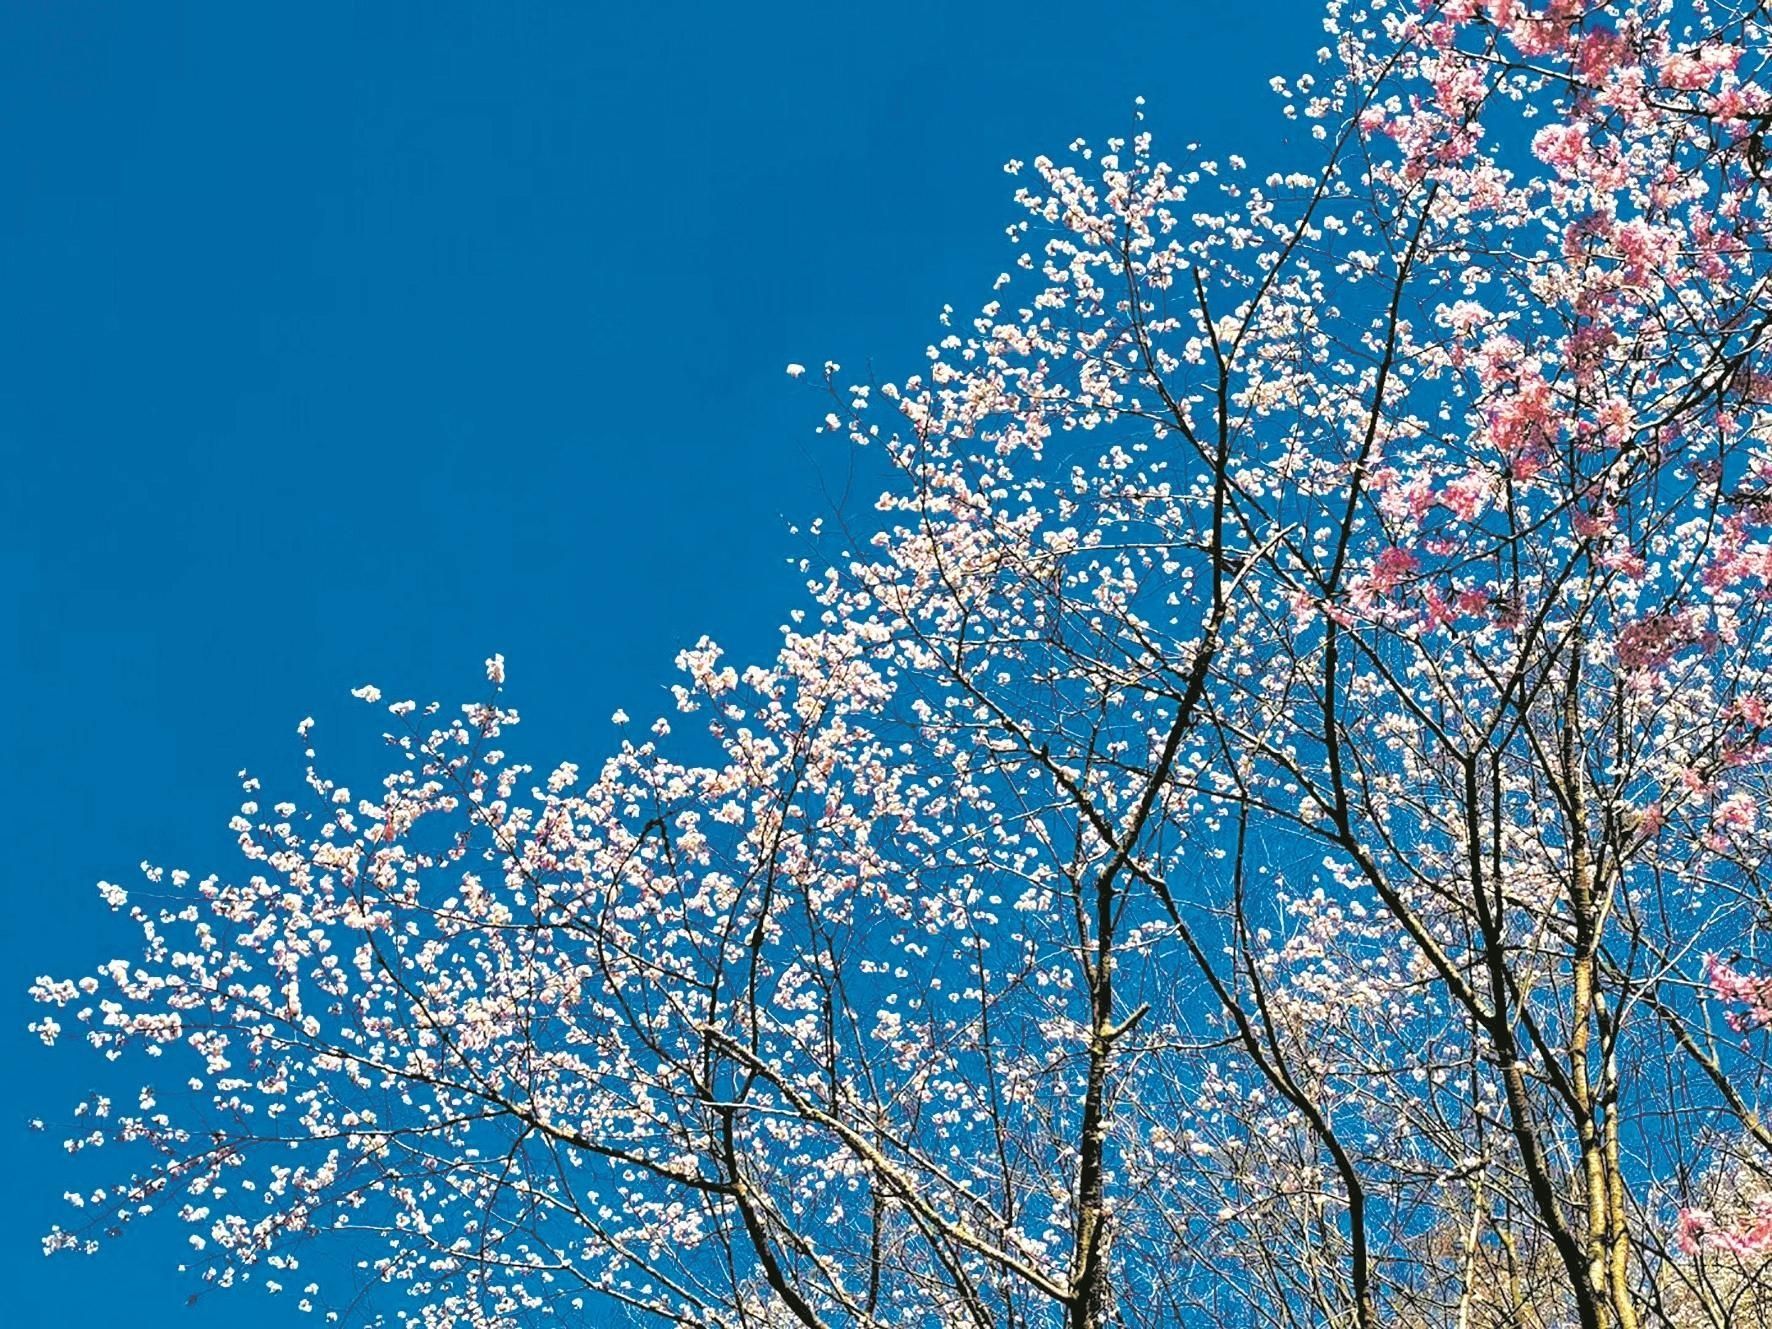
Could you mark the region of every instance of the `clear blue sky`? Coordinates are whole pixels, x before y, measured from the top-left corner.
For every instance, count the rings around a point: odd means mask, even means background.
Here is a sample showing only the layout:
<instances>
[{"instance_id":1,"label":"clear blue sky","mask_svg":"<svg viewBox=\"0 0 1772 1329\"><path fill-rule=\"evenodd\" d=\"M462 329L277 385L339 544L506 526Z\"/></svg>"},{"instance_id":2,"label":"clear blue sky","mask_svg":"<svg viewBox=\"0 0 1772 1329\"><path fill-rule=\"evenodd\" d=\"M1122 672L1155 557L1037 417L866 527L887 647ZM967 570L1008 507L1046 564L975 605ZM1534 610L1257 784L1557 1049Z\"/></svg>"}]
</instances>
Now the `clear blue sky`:
<instances>
[{"instance_id":1,"label":"clear blue sky","mask_svg":"<svg viewBox=\"0 0 1772 1329\"><path fill-rule=\"evenodd\" d=\"M311 712L340 745L375 722L344 694L367 679L396 695L457 699L479 690L484 656L503 650L530 745L552 758L598 759L616 706L653 714L676 649L707 631L747 658L767 652L793 594L786 525L824 511L846 459L812 431L825 406L781 374L788 360L908 370L945 302L975 308L1006 261L1011 186L1000 163L1127 130L1136 93L1171 157L1192 139L1261 164L1288 152L1267 76L1314 67L1316 4L1130 0L1105 7L1045 3L647 4L102 5L63 0L6 5L0 19L0 209L3 645L10 900L0 940L8 1170L0 1210L1 1321L10 1326L314 1324L254 1290L184 1304L175 1221L137 1231L93 1261L37 1254L71 1174L53 1138L24 1131L107 1079L76 1044L46 1052L25 1034L31 976L76 974L127 949L92 883L130 878L139 860L230 871L238 768L291 777L295 723Z\"/></svg>"}]
</instances>

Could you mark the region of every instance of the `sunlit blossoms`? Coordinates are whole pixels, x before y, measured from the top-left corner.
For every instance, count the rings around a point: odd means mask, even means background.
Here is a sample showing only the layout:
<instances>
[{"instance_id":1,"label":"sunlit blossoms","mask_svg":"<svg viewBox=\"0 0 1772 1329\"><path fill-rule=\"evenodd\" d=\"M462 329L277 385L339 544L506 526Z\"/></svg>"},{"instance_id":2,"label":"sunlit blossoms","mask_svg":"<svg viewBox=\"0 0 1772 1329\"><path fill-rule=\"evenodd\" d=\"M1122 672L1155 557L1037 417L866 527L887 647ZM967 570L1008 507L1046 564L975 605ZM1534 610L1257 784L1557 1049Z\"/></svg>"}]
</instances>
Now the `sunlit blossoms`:
<instances>
[{"instance_id":1,"label":"sunlit blossoms","mask_svg":"<svg viewBox=\"0 0 1772 1329\"><path fill-rule=\"evenodd\" d=\"M315 761L300 791L246 789L233 827L244 869L101 888L142 930L141 955L36 983L38 1038L101 1051L95 1096L65 1114L67 1151L119 1153L117 1182L71 1195L56 1251L147 1215L184 1224L199 1277L276 1288L321 1312L363 1302L425 1326L607 1316L698 1326L1570 1326L1745 1325L1772 1318L1772 1136L1763 1120L1772 966L1763 954L1772 659L1772 259L1767 234L1770 20L1757 7L1686 0L1373 2L1329 7L1321 70L1274 81L1283 115L1310 128L1307 156L1261 165L1259 150L1174 164L1144 130L1017 163L1007 268L976 313L949 312L918 373L885 383L787 366L825 394L823 429L885 458L894 476L845 548L825 536L774 659L747 666L704 638L681 652L668 716L616 714L609 756L534 767L493 655L484 697L455 711L354 692L389 715L391 774L349 789ZM355 1281L311 1273L314 1236L364 1262Z\"/></svg>"}]
</instances>

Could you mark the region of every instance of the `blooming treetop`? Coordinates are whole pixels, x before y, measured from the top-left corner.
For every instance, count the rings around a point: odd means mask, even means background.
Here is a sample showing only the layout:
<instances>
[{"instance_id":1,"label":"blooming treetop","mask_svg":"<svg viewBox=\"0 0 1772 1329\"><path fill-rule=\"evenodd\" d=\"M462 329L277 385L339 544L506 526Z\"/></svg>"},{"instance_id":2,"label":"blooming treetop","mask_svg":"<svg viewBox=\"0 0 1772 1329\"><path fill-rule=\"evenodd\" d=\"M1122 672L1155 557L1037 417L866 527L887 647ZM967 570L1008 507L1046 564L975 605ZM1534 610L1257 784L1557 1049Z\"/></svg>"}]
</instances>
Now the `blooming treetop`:
<instances>
[{"instance_id":1,"label":"blooming treetop","mask_svg":"<svg viewBox=\"0 0 1772 1329\"><path fill-rule=\"evenodd\" d=\"M1772 1148L1759 1115L1770 993L1753 954L1763 918L1772 506L1764 65L1772 38L1760 7L1679 0L1331 4L1321 74L1274 80L1284 108L1323 144L1319 170L1267 174L1236 157L1171 165L1145 131L1018 164L1012 272L900 382L849 384L827 363L828 427L893 463L873 528L814 577L773 661L741 669L705 640L680 655L674 710L590 769L511 758L503 658L488 661L489 697L455 713L394 703L393 771L366 797L311 769L303 798L262 807L255 780L236 822L244 876L149 873L146 894L103 888L143 929L142 957L37 986L45 1042L73 1030L112 1061L150 1057L186 1091L88 1102L69 1149L123 1148L140 1162L81 1206L113 1225L171 1208L208 1280L300 1286L313 1306L339 1305L302 1267L302 1238L353 1242L416 1323L501 1325L601 1298L671 1323L703 1325L1560 1324L1730 1323L1758 1283L1741 1262L1768 1244L1752 1185L1715 1200L1695 1180ZM90 1245L71 1224L48 1247Z\"/></svg>"}]
</instances>

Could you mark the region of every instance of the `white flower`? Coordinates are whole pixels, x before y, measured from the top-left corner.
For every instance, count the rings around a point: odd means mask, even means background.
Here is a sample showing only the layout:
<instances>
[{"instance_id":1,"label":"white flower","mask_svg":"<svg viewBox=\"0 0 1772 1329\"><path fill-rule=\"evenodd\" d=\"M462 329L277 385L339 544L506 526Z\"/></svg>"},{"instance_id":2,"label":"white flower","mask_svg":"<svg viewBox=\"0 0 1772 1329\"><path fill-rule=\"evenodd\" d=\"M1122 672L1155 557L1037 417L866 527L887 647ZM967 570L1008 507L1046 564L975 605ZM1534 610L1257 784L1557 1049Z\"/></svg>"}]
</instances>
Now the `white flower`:
<instances>
[{"instance_id":1,"label":"white flower","mask_svg":"<svg viewBox=\"0 0 1772 1329\"><path fill-rule=\"evenodd\" d=\"M378 702L381 698L382 694L379 688L373 685L367 684L351 690L352 696L370 704Z\"/></svg>"},{"instance_id":2,"label":"white flower","mask_svg":"<svg viewBox=\"0 0 1772 1329\"><path fill-rule=\"evenodd\" d=\"M611 718L612 723L618 725L624 725L628 723L630 718L628 714L622 709L618 708L613 714Z\"/></svg>"},{"instance_id":3,"label":"white flower","mask_svg":"<svg viewBox=\"0 0 1772 1329\"><path fill-rule=\"evenodd\" d=\"M798 363L789 363L786 367L786 372L788 376L795 378L802 376L805 372L805 366Z\"/></svg>"},{"instance_id":4,"label":"white flower","mask_svg":"<svg viewBox=\"0 0 1772 1329\"><path fill-rule=\"evenodd\" d=\"M501 653L496 653L485 661L487 677L495 686L503 686L505 679L505 659Z\"/></svg>"}]
</instances>

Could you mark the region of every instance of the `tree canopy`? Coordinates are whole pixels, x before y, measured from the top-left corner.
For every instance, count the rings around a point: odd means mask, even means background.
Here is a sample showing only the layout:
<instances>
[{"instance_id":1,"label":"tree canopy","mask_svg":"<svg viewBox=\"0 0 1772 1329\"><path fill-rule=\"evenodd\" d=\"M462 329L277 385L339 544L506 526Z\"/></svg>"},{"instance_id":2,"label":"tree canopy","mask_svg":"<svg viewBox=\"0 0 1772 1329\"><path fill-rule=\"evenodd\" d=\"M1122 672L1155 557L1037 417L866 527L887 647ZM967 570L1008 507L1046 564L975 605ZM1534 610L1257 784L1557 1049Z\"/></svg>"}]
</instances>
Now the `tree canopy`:
<instances>
[{"instance_id":1,"label":"tree canopy","mask_svg":"<svg viewBox=\"0 0 1772 1329\"><path fill-rule=\"evenodd\" d=\"M1772 980L1763 976L1772 474L1767 148L1772 21L1759 5L1674 0L1331 3L1322 71L1273 85L1321 147L1317 170L1270 172L1240 156L1172 165L1144 131L1008 167L1018 180L1010 269L903 382L859 382L826 364L830 431L890 466L873 513L847 513L772 659L742 669L706 639L682 653L672 713L631 723L602 762L539 769L505 750L517 721L498 656L472 705L391 704L390 774L368 794L335 783L312 753L307 787L267 806L255 779L235 823L245 871L102 888L142 926L142 955L36 985L44 1040L70 1035L184 1088L82 1103L69 1149L121 1149L137 1161L118 1185L79 1200L98 1230L173 1210L209 1279L311 1285L305 1239L355 1246L393 1313L424 1325L505 1325L615 1303L641 1322L707 1326L1577 1326L1592 1329L1741 1324L1772 1313L1772 1135L1762 1115ZM72 1220L50 1249L99 1244Z\"/></svg>"}]
</instances>

